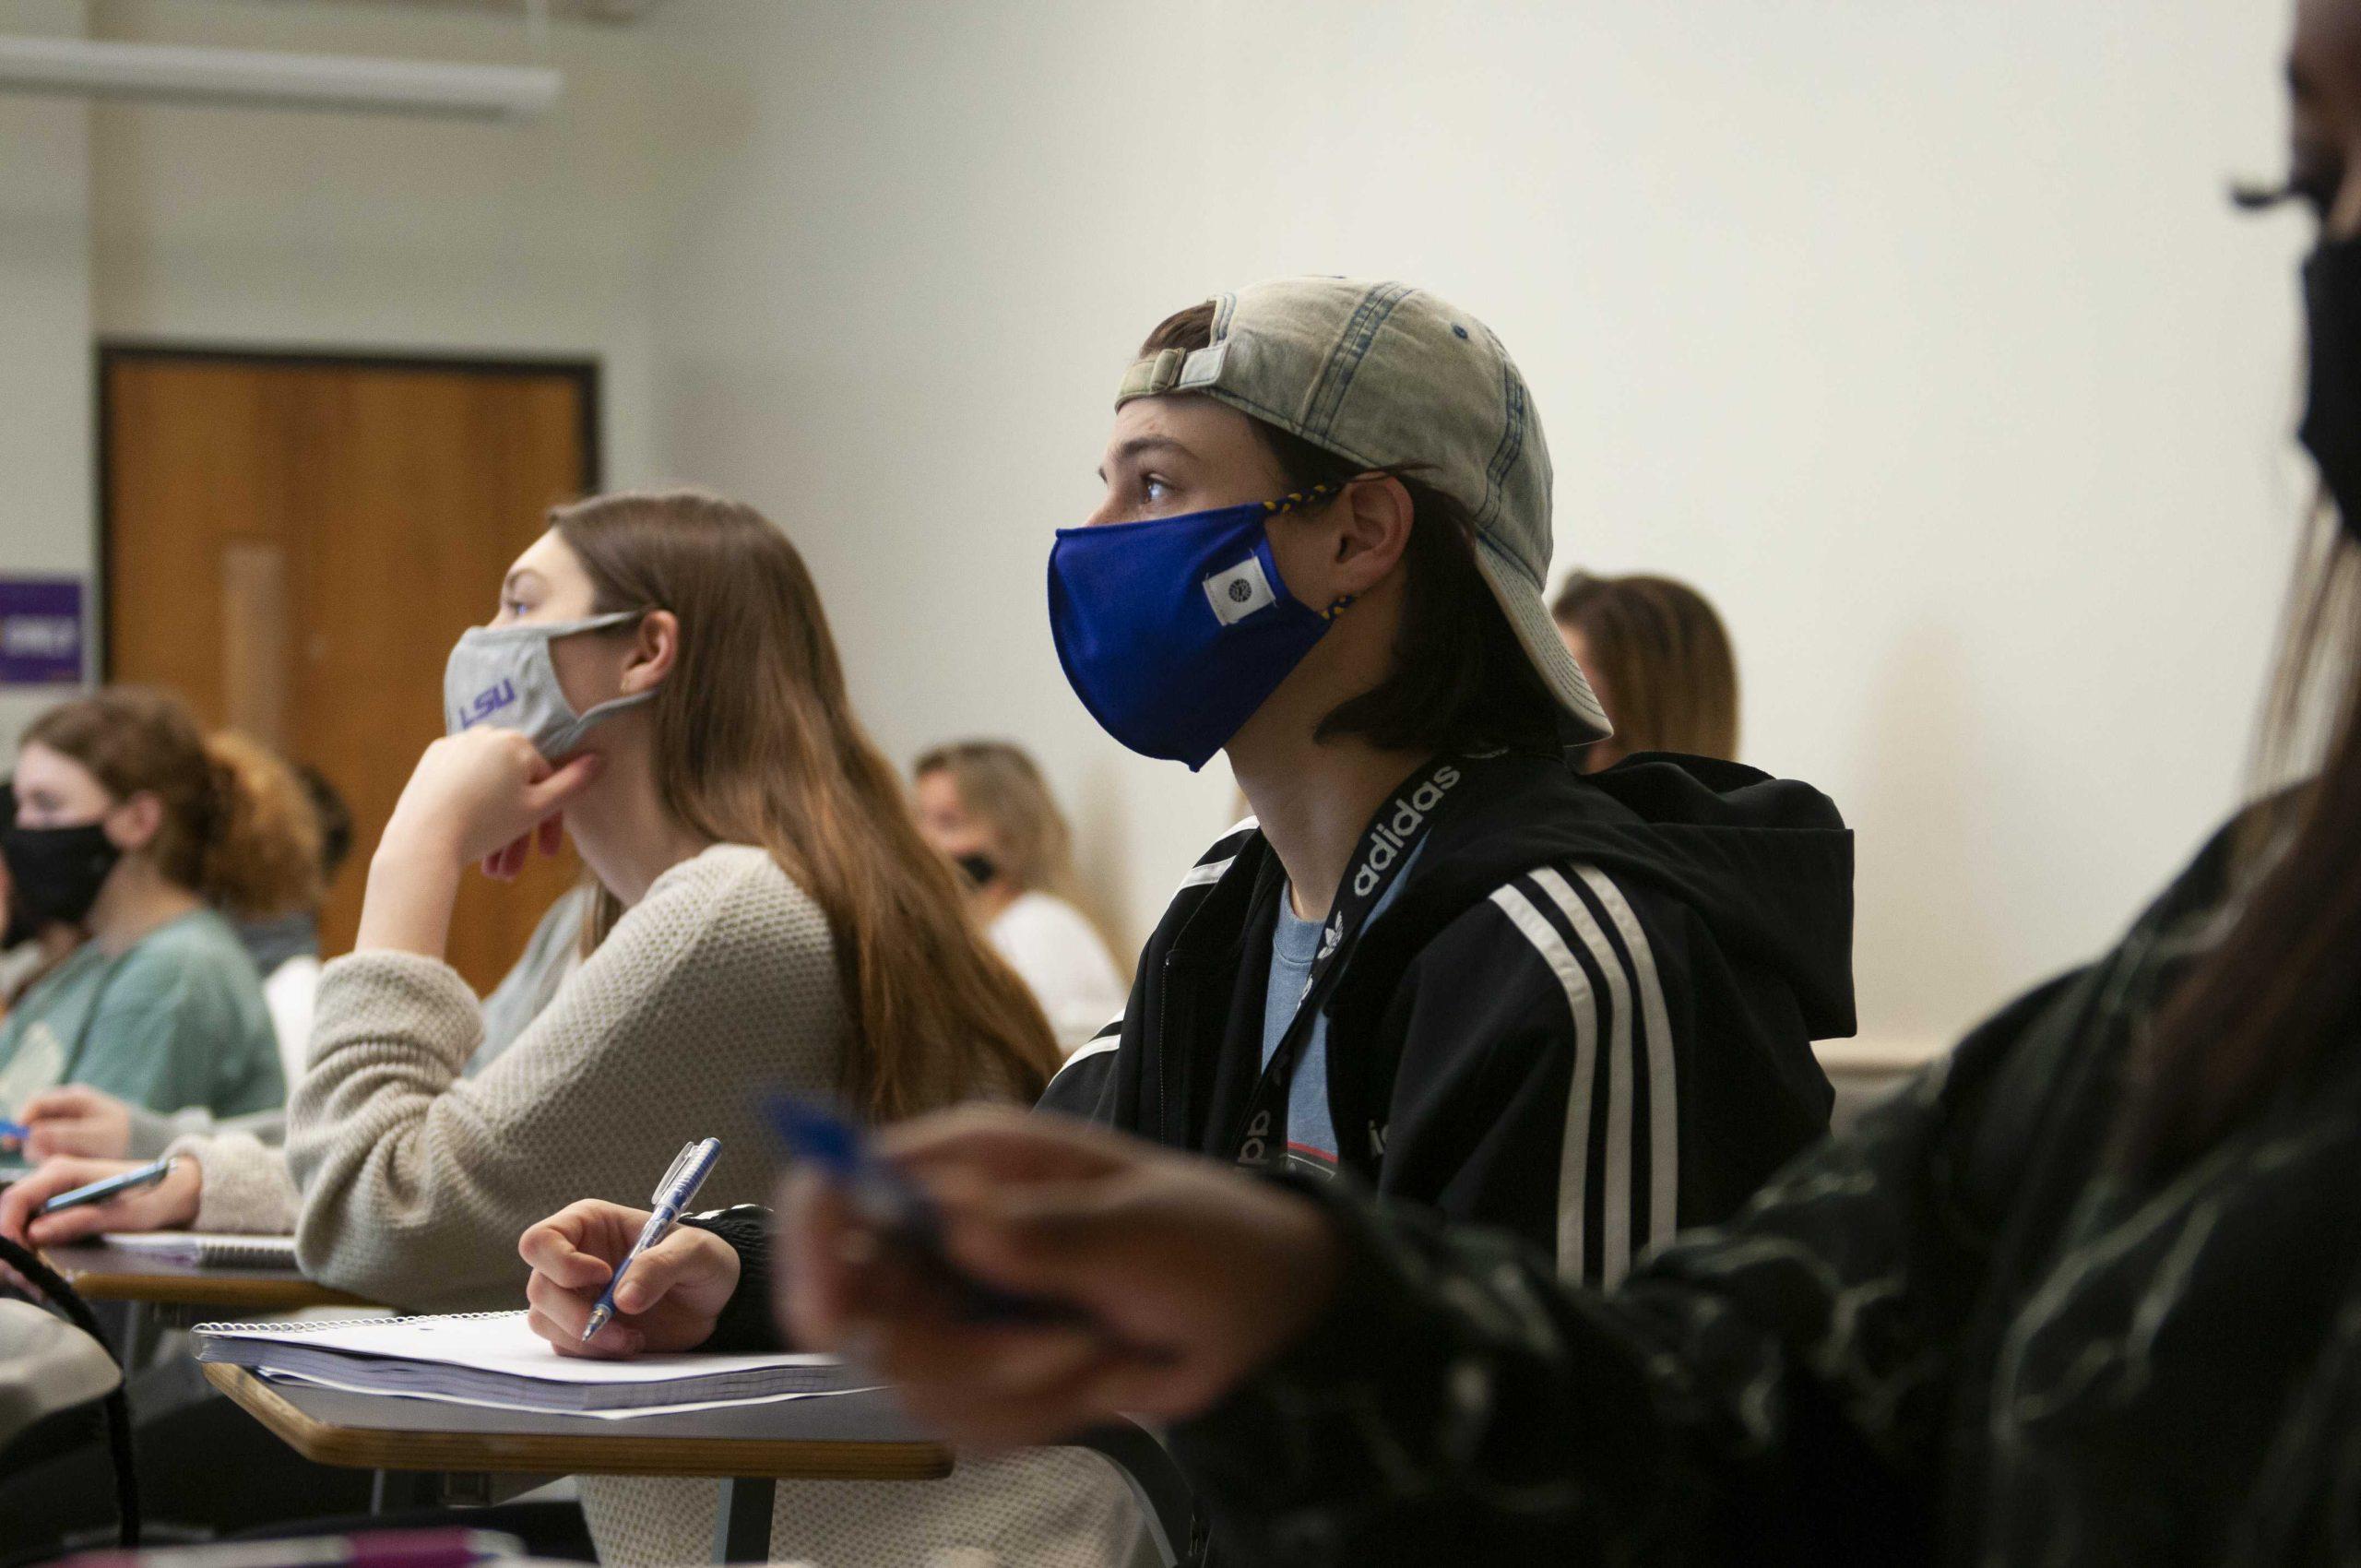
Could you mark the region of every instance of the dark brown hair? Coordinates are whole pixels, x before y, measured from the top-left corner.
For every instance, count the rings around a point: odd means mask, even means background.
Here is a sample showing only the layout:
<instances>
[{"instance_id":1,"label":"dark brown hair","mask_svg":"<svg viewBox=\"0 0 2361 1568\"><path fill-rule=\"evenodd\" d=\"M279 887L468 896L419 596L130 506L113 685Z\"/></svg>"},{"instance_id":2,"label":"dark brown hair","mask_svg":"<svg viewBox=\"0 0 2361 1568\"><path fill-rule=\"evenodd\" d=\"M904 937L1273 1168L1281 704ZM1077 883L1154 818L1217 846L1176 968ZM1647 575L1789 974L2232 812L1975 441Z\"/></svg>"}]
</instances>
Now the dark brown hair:
<instances>
[{"instance_id":1,"label":"dark brown hair","mask_svg":"<svg viewBox=\"0 0 2361 1568\"><path fill-rule=\"evenodd\" d=\"M864 1114L884 1123L981 1094L1035 1099L1060 1060L1047 1020L1026 985L984 943L967 916L952 868L920 838L897 775L856 719L816 587L788 537L751 506L697 491L666 491L598 497L552 511L551 524L588 571L599 612L663 607L680 621L678 657L652 705L656 779L660 800L676 820L715 841L761 845L826 915L856 1041L844 1062L842 1089ZM594 904L591 933L601 933L617 915L611 895Z\"/></svg>"},{"instance_id":2,"label":"dark brown hair","mask_svg":"<svg viewBox=\"0 0 2361 1568\"><path fill-rule=\"evenodd\" d=\"M1583 636L1587 672L1609 700L1614 744L1621 754L1665 750L1727 760L1737 755L1739 727L1738 679L1732 646L1719 615L1700 593L1681 582L1655 576L1598 576L1578 572L1570 576L1551 606L1553 620Z\"/></svg>"},{"instance_id":3,"label":"dark brown hair","mask_svg":"<svg viewBox=\"0 0 2361 1568\"><path fill-rule=\"evenodd\" d=\"M240 917L259 918L316 908L322 896L320 826L300 778L283 760L255 741L228 732L207 737L183 699L159 689L115 685L67 702L44 712L29 726L19 744L41 744L83 766L118 803L143 793L154 796L161 807L160 826L146 851L165 879Z\"/></svg>"},{"instance_id":4,"label":"dark brown hair","mask_svg":"<svg viewBox=\"0 0 2361 1568\"><path fill-rule=\"evenodd\" d=\"M1557 706L1505 619L1475 562L1477 526L1464 506L1404 470L1389 470L1407 490L1414 507L1411 535L1405 550L1406 588L1390 672L1377 686L1342 703L1324 716L1315 734L1322 740L1358 734L1380 748L1403 751L1478 749L1496 746L1554 750L1560 744ZM1371 471L1263 420L1245 416L1280 469L1289 492L1300 492L1319 483L1335 487ZM1210 346L1215 306L1210 302L1176 313L1158 325L1140 348L1143 357L1172 348L1186 352Z\"/></svg>"},{"instance_id":5,"label":"dark brown hair","mask_svg":"<svg viewBox=\"0 0 2361 1568\"><path fill-rule=\"evenodd\" d=\"M2258 765L2266 784L2296 771L2327 719L2332 725L2322 762L2309 782L2274 794L2249 814L2235 849L2233 924L2165 1004L2141 1051L2123 1133L2123 1154L2133 1168L2155 1171L2180 1168L2210 1149L2273 1094L2299 1080L2331 1053L2361 1045L2361 550L2323 503L2301 557Z\"/></svg>"}]
</instances>

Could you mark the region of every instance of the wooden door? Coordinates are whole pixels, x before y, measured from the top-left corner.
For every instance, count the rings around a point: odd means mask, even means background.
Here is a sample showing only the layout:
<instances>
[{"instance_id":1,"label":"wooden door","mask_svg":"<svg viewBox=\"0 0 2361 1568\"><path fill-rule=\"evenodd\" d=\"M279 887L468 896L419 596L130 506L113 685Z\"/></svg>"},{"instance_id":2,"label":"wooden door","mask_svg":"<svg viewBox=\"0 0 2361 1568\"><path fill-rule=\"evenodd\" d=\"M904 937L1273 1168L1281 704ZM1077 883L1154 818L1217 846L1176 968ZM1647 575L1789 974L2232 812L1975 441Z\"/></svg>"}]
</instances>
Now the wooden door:
<instances>
[{"instance_id":1,"label":"wooden door","mask_svg":"<svg viewBox=\"0 0 2361 1568\"><path fill-rule=\"evenodd\" d=\"M461 628L490 619L505 566L541 531L547 508L597 488L595 367L357 360L111 347L100 365L107 679L176 688L209 726L238 728L320 769L348 799L355 820L354 853L331 889L322 925L324 953L350 950L371 851L421 749L439 733L445 659ZM540 861L514 885L469 875L453 923L450 960L481 992L516 957L543 909L576 874L570 861Z\"/></svg>"}]
</instances>

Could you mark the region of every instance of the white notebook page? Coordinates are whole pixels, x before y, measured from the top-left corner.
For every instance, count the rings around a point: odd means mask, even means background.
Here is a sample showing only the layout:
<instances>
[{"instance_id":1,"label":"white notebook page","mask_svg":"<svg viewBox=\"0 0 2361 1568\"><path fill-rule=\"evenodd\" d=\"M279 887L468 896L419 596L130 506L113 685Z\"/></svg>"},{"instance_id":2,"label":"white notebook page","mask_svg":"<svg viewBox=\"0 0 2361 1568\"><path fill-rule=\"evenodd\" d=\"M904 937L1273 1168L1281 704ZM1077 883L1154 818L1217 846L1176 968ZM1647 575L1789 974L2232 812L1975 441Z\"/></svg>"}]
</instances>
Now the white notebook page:
<instances>
[{"instance_id":1,"label":"white notebook page","mask_svg":"<svg viewBox=\"0 0 2361 1568\"><path fill-rule=\"evenodd\" d=\"M525 1312L515 1313L303 1323L200 1324L197 1333L223 1337L279 1342L351 1354L430 1361L540 1381L570 1384L653 1384L739 1372L801 1367L826 1370L838 1364L834 1357L780 1352L750 1354L673 1353L647 1355L622 1361L564 1357L528 1328Z\"/></svg>"}]
</instances>

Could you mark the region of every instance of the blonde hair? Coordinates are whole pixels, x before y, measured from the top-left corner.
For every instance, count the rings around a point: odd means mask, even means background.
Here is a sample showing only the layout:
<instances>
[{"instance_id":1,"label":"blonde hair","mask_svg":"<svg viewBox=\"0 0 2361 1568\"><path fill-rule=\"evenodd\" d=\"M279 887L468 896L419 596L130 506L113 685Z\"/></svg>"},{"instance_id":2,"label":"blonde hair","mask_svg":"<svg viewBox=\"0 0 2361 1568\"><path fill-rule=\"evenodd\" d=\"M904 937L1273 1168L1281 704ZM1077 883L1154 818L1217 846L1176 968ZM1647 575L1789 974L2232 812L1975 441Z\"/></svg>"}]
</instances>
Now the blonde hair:
<instances>
[{"instance_id":1,"label":"blonde hair","mask_svg":"<svg viewBox=\"0 0 2361 1568\"><path fill-rule=\"evenodd\" d=\"M1037 765L1026 753L1010 742L979 739L950 742L929 749L913 763L913 779L938 772L948 774L963 807L988 824L1001 850L1000 870L1019 891L1047 891L1073 901L1071 830Z\"/></svg>"},{"instance_id":2,"label":"blonde hair","mask_svg":"<svg viewBox=\"0 0 2361 1568\"><path fill-rule=\"evenodd\" d=\"M1570 576L1551 607L1556 624L1582 635L1592 673L1608 693L1615 744L1623 754L1657 750L1735 760L1739 740L1739 685L1734 652L1726 627L1709 601L1694 589L1674 579L1655 576L1596 576L1578 572Z\"/></svg>"},{"instance_id":3,"label":"blonde hair","mask_svg":"<svg viewBox=\"0 0 2361 1568\"><path fill-rule=\"evenodd\" d=\"M143 793L154 795L162 808L160 826L146 851L167 880L240 917L252 919L316 909L323 897L320 824L304 786L291 766L260 742L231 732L205 735L186 704L170 692L115 685L43 712L27 730L19 745L38 743L79 764L119 802Z\"/></svg>"},{"instance_id":4,"label":"blonde hair","mask_svg":"<svg viewBox=\"0 0 2361 1568\"><path fill-rule=\"evenodd\" d=\"M612 494L554 509L550 521L594 581L599 612L664 608L679 619L679 653L651 706L658 797L673 818L715 841L760 844L827 916L855 1039L842 1068L842 1090L872 1121L892 1121L982 1093L1036 1099L1060 1060L1047 1019L1025 984L984 943L966 915L953 869L920 837L896 773L858 723L816 587L788 537L754 508L699 491ZM592 941L615 919L619 905L607 894L593 906Z\"/></svg>"}]
</instances>

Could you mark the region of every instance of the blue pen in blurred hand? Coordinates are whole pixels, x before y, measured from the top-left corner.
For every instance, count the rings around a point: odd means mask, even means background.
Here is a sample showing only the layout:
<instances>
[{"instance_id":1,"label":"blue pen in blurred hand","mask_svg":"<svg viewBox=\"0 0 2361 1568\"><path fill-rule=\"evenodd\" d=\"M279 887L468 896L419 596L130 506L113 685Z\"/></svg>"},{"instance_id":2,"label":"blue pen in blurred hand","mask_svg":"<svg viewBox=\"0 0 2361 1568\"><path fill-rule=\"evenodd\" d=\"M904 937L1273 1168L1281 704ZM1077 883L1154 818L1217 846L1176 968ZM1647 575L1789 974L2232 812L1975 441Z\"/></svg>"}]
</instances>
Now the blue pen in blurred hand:
<instances>
[{"instance_id":1,"label":"blue pen in blurred hand","mask_svg":"<svg viewBox=\"0 0 2361 1568\"><path fill-rule=\"evenodd\" d=\"M614 1296L629 1267L643 1253L660 1242L698 1192L717 1161L721 1146L717 1139L709 1138L684 1146L658 1185L651 1200L653 1211L627 1254L617 1264L609 1283L592 1311L581 1339L586 1344L611 1319L615 1312Z\"/></svg>"},{"instance_id":2,"label":"blue pen in blurred hand","mask_svg":"<svg viewBox=\"0 0 2361 1568\"><path fill-rule=\"evenodd\" d=\"M970 1276L952 1261L943 1248L941 1218L931 1200L908 1175L877 1155L860 1126L814 1104L777 1095L765 1103L772 1125L791 1156L812 1167L842 1194L859 1218L886 1247L942 1292L958 1317L970 1323L1045 1325L1093 1324L1088 1315L1067 1304L1007 1290Z\"/></svg>"}]
</instances>

